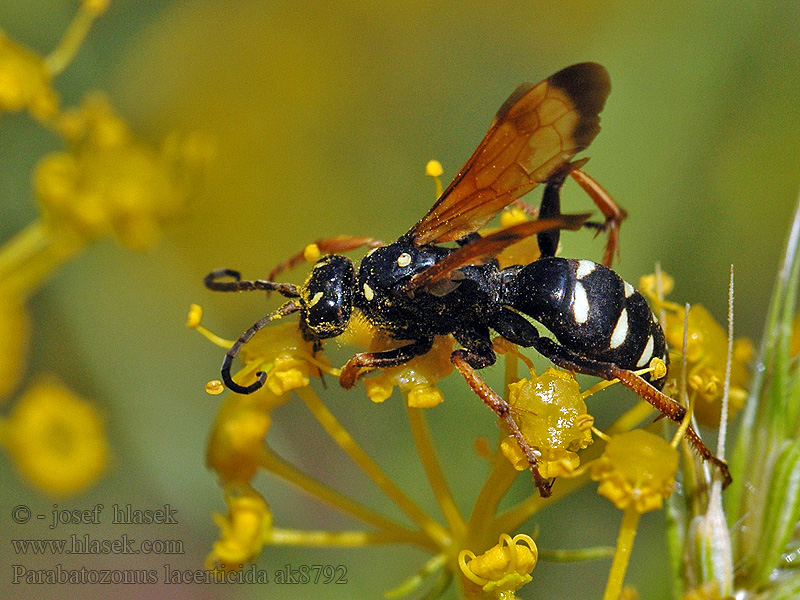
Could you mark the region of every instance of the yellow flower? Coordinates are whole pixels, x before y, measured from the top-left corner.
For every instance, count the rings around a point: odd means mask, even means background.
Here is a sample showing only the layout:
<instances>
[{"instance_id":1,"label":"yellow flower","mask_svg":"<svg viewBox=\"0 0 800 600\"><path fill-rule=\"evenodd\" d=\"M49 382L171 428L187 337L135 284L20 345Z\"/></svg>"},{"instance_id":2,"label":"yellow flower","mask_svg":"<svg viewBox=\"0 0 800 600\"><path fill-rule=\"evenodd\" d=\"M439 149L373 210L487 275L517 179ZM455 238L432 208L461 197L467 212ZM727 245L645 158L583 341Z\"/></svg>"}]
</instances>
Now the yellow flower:
<instances>
[{"instance_id":1,"label":"yellow flower","mask_svg":"<svg viewBox=\"0 0 800 600\"><path fill-rule=\"evenodd\" d=\"M304 340L296 322L288 321L266 327L260 331L241 349L239 356L246 366L244 372L254 374L259 371L267 372L266 386L275 396L281 396L289 391L310 385L310 375L320 376L319 368L328 369L328 364L322 356L313 357L313 344ZM244 381L239 381L243 386L250 383L245 376Z\"/></svg>"},{"instance_id":2,"label":"yellow flower","mask_svg":"<svg viewBox=\"0 0 800 600\"><path fill-rule=\"evenodd\" d=\"M226 486L225 497L229 512L227 516L216 513L212 517L220 530L219 539L214 543L211 551L206 559L206 569L213 570L233 571L241 568L244 564L253 560L260 552L270 535L273 521L268 505L262 496L246 483L236 482Z\"/></svg>"},{"instance_id":3,"label":"yellow flower","mask_svg":"<svg viewBox=\"0 0 800 600\"><path fill-rule=\"evenodd\" d=\"M612 436L602 456L592 465L591 474L593 479L600 482L598 493L609 499L620 509L632 507L638 514L661 508L664 499L670 495L674 485L674 479L678 466L678 451L663 439L642 429L636 429L629 432Z\"/></svg>"},{"instance_id":4,"label":"yellow flower","mask_svg":"<svg viewBox=\"0 0 800 600\"><path fill-rule=\"evenodd\" d=\"M17 299L0 293L0 403L4 402L17 387L23 372L27 356L30 334L30 317L23 303Z\"/></svg>"},{"instance_id":5,"label":"yellow flower","mask_svg":"<svg viewBox=\"0 0 800 600\"><path fill-rule=\"evenodd\" d=\"M728 344L726 331L703 306L698 304L690 307L688 318L688 330L686 356L688 370L687 383L691 398L694 402L694 415L701 424L710 427L717 427L720 423ZM676 389L681 375L681 350L683 346L684 332L685 307L658 299L656 275L651 275L640 279L640 290L649 296L654 305L664 309L664 332L671 351L671 360L668 389ZM754 349L750 340L741 338L734 341L731 371L728 419L732 418L744 405L750 380L750 368L754 355ZM661 274L662 296L672 290L674 282L669 276Z\"/></svg>"},{"instance_id":6,"label":"yellow flower","mask_svg":"<svg viewBox=\"0 0 800 600\"><path fill-rule=\"evenodd\" d=\"M468 550L462 550L458 558L465 593L468 598L476 600L483 599L512 600L515 596L515 592L532 580L531 573L538 559L538 550L535 543L529 536L521 534L512 538L507 534L502 534L497 545L478 556Z\"/></svg>"},{"instance_id":7,"label":"yellow flower","mask_svg":"<svg viewBox=\"0 0 800 600\"><path fill-rule=\"evenodd\" d=\"M375 403L383 402L390 396L394 387L399 387L403 393L409 406L417 408L430 408L444 401L440 391L435 385L437 381L449 375L454 370L450 357L453 347L453 340L449 337L440 336L435 341L432 349L423 356L417 357L402 365L382 369L379 373L364 380L367 396ZM369 349L375 351L386 349L387 345L379 341Z\"/></svg>"},{"instance_id":8,"label":"yellow flower","mask_svg":"<svg viewBox=\"0 0 800 600\"><path fill-rule=\"evenodd\" d=\"M380 369L362 380L368 397L375 403L381 403L390 397L395 387L401 388L408 406L416 408L430 408L437 405L443 401L443 395L435 384L441 379L448 376L454 368L449 358L453 348L453 339L439 336L435 341L431 350L423 356L417 357L402 365ZM369 322L360 311L355 310L344 333L336 339L343 345L350 345L376 352L395 348L404 343L388 338Z\"/></svg>"},{"instance_id":9,"label":"yellow flower","mask_svg":"<svg viewBox=\"0 0 800 600\"><path fill-rule=\"evenodd\" d=\"M217 415L208 444L206 457L207 465L218 473L222 482L251 480L259 467L266 434L271 423L270 412L291 398L286 392L309 385L312 369L316 376L320 367L327 368L326 362L312 357L313 344L304 341L296 323L286 322L266 327L257 333L242 349L239 356L246 365L234 378L247 385L259 370L267 373L265 385L250 395L229 394ZM231 342L219 338L201 326L202 310L197 304L191 306L186 324L188 328L195 329L218 345L230 348ZM218 393L219 381L206 385L206 390L213 394Z\"/></svg>"},{"instance_id":10,"label":"yellow flower","mask_svg":"<svg viewBox=\"0 0 800 600\"><path fill-rule=\"evenodd\" d=\"M46 121L52 119L58 112L58 99L51 86L51 75L46 67L44 60L37 54L14 42L0 31L0 111L17 112L27 109L37 120Z\"/></svg>"},{"instance_id":11,"label":"yellow flower","mask_svg":"<svg viewBox=\"0 0 800 600\"><path fill-rule=\"evenodd\" d=\"M272 394L268 388L263 388L250 395L228 394L224 403L217 415L208 443L206 461L209 467L218 473L222 482L235 481L250 481L257 471L265 437L271 422L269 411L280 399Z\"/></svg>"},{"instance_id":12,"label":"yellow flower","mask_svg":"<svg viewBox=\"0 0 800 600\"><path fill-rule=\"evenodd\" d=\"M268 374L263 389L270 392L274 400L266 403L272 408L286 400L280 398L288 391L309 385L311 373L319 377L320 370L329 371L328 362L322 357L315 357L313 353L313 344L304 340L296 322L287 321L266 327L257 332L250 341L241 348L238 357L246 366L235 375L235 380L241 385L248 385L255 381L255 373L262 372ZM191 329L196 329L215 344L228 349L233 345L231 341L218 337L200 325L202 318L202 308L198 305L192 305L188 315L186 326ZM218 383L214 381L205 386L209 393L218 393Z\"/></svg>"},{"instance_id":13,"label":"yellow flower","mask_svg":"<svg viewBox=\"0 0 800 600\"><path fill-rule=\"evenodd\" d=\"M148 248L157 239L161 225L183 215L196 185L196 180L211 152L198 151L198 138L191 139L184 145L169 137L163 149L158 150L136 140L125 122L118 117L104 97L96 95L87 99L80 108L65 112L58 120L57 127L70 146L70 151L50 154L38 164L34 178L36 195L50 219L64 223L88 239L113 234L126 246L136 249Z\"/></svg>"},{"instance_id":14,"label":"yellow flower","mask_svg":"<svg viewBox=\"0 0 800 600\"><path fill-rule=\"evenodd\" d=\"M20 473L39 489L54 496L67 496L77 494L91 485L104 473L108 466L110 452L103 421L93 405L74 394L55 379L49 378L41 380L29 388L13 408L9 417L3 424L2 440Z\"/></svg>"},{"instance_id":15,"label":"yellow flower","mask_svg":"<svg viewBox=\"0 0 800 600\"><path fill-rule=\"evenodd\" d=\"M580 462L577 451L586 447L592 443L591 433L592 419L587 413L587 409L574 374L550 367L538 377L532 370L530 379L523 379L509 386L509 402L516 421L524 437L533 448L540 453L539 470L543 477L548 478L569 474L579 466ZM510 436L501 443L501 450L517 470L528 469L527 459L514 439Z\"/></svg>"}]
</instances>

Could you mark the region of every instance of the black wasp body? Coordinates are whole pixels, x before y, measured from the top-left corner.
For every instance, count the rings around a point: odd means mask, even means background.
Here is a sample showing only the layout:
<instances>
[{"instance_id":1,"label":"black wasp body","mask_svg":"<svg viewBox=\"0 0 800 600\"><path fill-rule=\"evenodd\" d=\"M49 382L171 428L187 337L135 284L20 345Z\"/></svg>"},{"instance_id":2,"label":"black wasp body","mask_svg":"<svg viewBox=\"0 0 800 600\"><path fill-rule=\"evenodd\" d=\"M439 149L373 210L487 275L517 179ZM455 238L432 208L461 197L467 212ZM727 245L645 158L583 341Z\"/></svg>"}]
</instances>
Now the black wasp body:
<instances>
[{"instance_id":1,"label":"black wasp body","mask_svg":"<svg viewBox=\"0 0 800 600\"><path fill-rule=\"evenodd\" d=\"M253 393L263 385L267 375L258 372L256 381L244 386L232 380L232 360L257 331L277 318L299 311L299 326L304 338L320 348L324 340L342 335L356 309L378 330L399 341L396 349L355 354L342 369L340 385L350 389L360 376L374 369L399 365L428 352L437 336L452 335L461 346L450 355L454 365L476 394L502 419L526 455L541 495L549 495L551 483L540 476L537 455L520 431L507 403L482 380L476 371L495 363L491 331L520 346L533 348L560 367L610 380L618 379L673 420L682 420L686 410L659 391L664 379L649 383L632 371L648 367L652 358L668 359L663 332L643 297L608 267L616 251L618 228L625 214L593 179L579 169L585 161L570 162L574 155L588 146L599 131L599 114L611 89L606 69L594 63L581 63L564 69L536 85L522 84L502 106L478 148L426 215L394 243L387 245L371 238L330 238L316 242L323 253L302 286L273 281L278 272L303 262L303 252L274 269L267 280L241 281L238 271L216 270L205 278L206 287L218 291L274 290L290 300L247 330L227 352L222 369L223 382L236 393ZM610 232L603 264L555 257L561 229L578 229L585 226ZM477 233L494 215L542 182L546 185L537 218L484 236ZM569 175L583 187L605 215L605 223L587 222L588 215L563 215L560 209L560 189ZM496 257L505 247L536 234L542 258L529 264L500 268ZM724 468L690 427L686 434L702 456ZM356 270L351 260L340 253L362 247L372 248ZM546 327L556 339L540 335L531 319Z\"/></svg>"},{"instance_id":2,"label":"black wasp body","mask_svg":"<svg viewBox=\"0 0 800 600\"><path fill-rule=\"evenodd\" d=\"M489 331L494 330L511 342L524 347L534 347L560 365L582 371L603 369L598 363L611 363L628 370L645 368L655 356L669 362L663 332L643 296L611 269L591 261L546 257L525 266L512 266L500 270L496 261L459 268L439 290L406 293L405 286L411 279L448 254L445 248L425 246L420 247L399 242L374 250L361 261L352 302L371 323L395 339L412 340L403 356L409 357L426 352L432 344L434 336L452 334L466 351L470 366L479 369L495 363ZM537 320L551 331L561 346L540 336L535 327L519 313ZM338 256L343 273L353 269L347 258Z\"/></svg>"}]
</instances>

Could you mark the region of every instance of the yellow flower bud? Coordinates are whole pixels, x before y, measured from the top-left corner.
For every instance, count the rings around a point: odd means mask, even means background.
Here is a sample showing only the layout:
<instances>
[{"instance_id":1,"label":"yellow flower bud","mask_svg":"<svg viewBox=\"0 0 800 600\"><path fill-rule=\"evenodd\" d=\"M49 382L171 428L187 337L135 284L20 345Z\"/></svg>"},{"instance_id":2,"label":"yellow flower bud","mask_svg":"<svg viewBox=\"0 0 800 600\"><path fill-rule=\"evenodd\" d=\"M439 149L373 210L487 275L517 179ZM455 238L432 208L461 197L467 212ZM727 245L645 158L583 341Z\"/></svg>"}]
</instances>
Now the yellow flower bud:
<instances>
[{"instance_id":1,"label":"yellow flower bud","mask_svg":"<svg viewBox=\"0 0 800 600\"><path fill-rule=\"evenodd\" d=\"M543 477L554 477L571 473L580 463L577 452L592 443L591 432L592 420L589 416L577 382L572 373L549 367L543 374L538 376L532 371L530 379L523 379L509 386L509 403L520 430L530 446L540 454L539 469ZM501 445L501 450L519 471L528 467L527 459L513 438L507 438Z\"/></svg>"},{"instance_id":2,"label":"yellow flower bud","mask_svg":"<svg viewBox=\"0 0 800 600\"><path fill-rule=\"evenodd\" d=\"M462 574L462 579L467 597L471 599L495 599L500 600L514 597L513 593L532 580L531 573L538 559L538 551L534 542L529 536L522 534L512 538L504 533L497 544L479 556L468 550L462 550L459 556L459 564Z\"/></svg>"},{"instance_id":3,"label":"yellow flower bud","mask_svg":"<svg viewBox=\"0 0 800 600\"><path fill-rule=\"evenodd\" d=\"M674 485L674 479L678 466L678 451L663 439L642 429L636 429L611 438L602 456L592 466L591 473L593 479L600 482L598 493L609 499L621 510L631 506L639 513L660 509L664 499L670 495Z\"/></svg>"},{"instance_id":4,"label":"yellow flower bud","mask_svg":"<svg viewBox=\"0 0 800 600\"><path fill-rule=\"evenodd\" d=\"M208 443L206 458L207 466L217 472L222 481L250 481L258 470L265 437L271 423L269 411L280 402L267 390L263 388L252 395L228 394L215 420Z\"/></svg>"},{"instance_id":5,"label":"yellow flower bud","mask_svg":"<svg viewBox=\"0 0 800 600\"><path fill-rule=\"evenodd\" d=\"M226 485L226 501L229 511L227 517L216 513L212 517L220 530L219 539L214 543L211 551L206 560L206 568L210 570L217 569L227 571L237 570L246 563L256 558L271 534L273 520L268 505L262 496L246 483L237 482Z\"/></svg>"},{"instance_id":6,"label":"yellow flower bud","mask_svg":"<svg viewBox=\"0 0 800 600\"><path fill-rule=\"evenodd\" d=\"M0 111L17 112L26 109L36 118L42 121L48 121L56 115L58 110L58 99L51 86L51 76L46 67L43 59L35 53L16 43L0 32Z\"/></svg>"},{"instance_id":7,"label":"yellow flower bud","mask_svg":"<svg viewBox=\"0 0 800 600\"><path fill-rule=\"evenodd\" d=\"M364 380L368 397L374 402L382 402L390 396L394 387L399 387L404 394L409 407L429 408L437 405L443 401L443 394L434 386L438 380L450 374L454 368L449 358L453 347L453 339L445 337L438 337L430 351L424 355L413 359L407 363L394 367L385 368L375 375ZM387 341L377 337L370 348L371 352L387 348Z\"/></svg>"},{"instance_id":8,"label":"yellow flower bud","mask_svg":"<svg viewBox=\"0 0 800 600\"><path fill-rule=\"evenodd\" d=\"M441 176L443 172L443 168L440 162L436 160L431 160L426 164L425 175L432 177L437 177Z\"/></svg>"}]
</instances>

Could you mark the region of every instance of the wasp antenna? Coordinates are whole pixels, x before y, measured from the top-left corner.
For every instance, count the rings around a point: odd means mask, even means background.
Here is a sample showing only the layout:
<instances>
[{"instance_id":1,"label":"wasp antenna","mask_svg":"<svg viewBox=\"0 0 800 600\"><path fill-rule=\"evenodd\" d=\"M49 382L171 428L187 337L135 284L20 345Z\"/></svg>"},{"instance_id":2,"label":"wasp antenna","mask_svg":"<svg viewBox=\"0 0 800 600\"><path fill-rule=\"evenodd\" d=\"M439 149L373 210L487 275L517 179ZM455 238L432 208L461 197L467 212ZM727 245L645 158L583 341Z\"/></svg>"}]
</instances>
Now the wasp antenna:
<instances>
[{"instance_id":1,"label":"wasp antenna","mask_svg":"<svg viewBox=\"0 0 800 600\"><path fill-rule=\"evenodd\" d=\"M281 306L280 308L264 317L254 324L241 335L226 354L221 369L221 377L227 388L239 394L250 394L263 387L266 380L266 373L260 371L256 373L257 381L249 386L242 386L233 381L231 374L232 361L238 354L243 345L247 343L257 332L271 322L282 317L300 310L300 304L290 301Z\"/></svg>"},{"instance_id":2,"label":"wasp antenna","mask_svg":"<svg viewBox=\"0 0 800 600\"><path fill-rule=\"evenodd\" d=\"M298 298L300 295L296 285L285 283L277 283L266 280L241 280L241 276L239 272L231 269L219 269L209 273L204 279L204 283L207 288L213 291L230 292L237 292L258 290L267 291L275 291L288 298ZM234 281L220 281L218 280L226 277L233 278Z\"/></svg>"},{"instance_id":3,"label":"wasp antenna","mask_svg":"<svg viewBox=\"0 0 800 600\"><path fill-rule=\"evenodd\" d=\"M234 355L226 354L221 371L221 376L226 387L235 393L247 395L252 393L263 387L266 380L266 373L262 371L256 372L257 381L249 386L242 386L234 382L230 373L232 362Z\"/></svg>"}]
</instances>

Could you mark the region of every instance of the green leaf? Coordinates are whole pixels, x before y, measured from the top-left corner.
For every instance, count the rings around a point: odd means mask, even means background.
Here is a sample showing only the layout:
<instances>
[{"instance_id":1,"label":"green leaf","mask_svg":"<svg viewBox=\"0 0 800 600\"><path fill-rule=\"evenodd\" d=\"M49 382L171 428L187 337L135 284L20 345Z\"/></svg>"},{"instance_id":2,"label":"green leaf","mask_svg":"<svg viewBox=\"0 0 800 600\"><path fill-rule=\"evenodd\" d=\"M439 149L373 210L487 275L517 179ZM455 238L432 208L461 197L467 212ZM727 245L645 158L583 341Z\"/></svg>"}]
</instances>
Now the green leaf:
<instances>
[{"instance_id":1,"label":"green leaf","mask_svg":"<svg viewBox=\"0 0 800 600\"><path fill-rule=\"evenodd\" d=\"M756 570L756 584L766 583L770 575L779 565L787 544L792 536L800 515L800 440L795 440L792 444L787 446L780 455L776 463L764 510L764 520L759 543L761 550L758 555Z\"/></svg>"}]
</instances>

